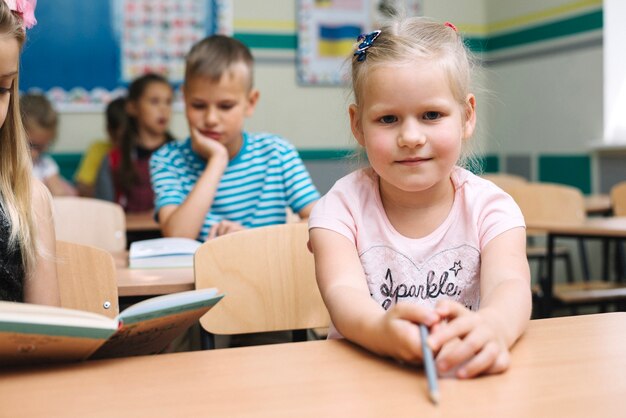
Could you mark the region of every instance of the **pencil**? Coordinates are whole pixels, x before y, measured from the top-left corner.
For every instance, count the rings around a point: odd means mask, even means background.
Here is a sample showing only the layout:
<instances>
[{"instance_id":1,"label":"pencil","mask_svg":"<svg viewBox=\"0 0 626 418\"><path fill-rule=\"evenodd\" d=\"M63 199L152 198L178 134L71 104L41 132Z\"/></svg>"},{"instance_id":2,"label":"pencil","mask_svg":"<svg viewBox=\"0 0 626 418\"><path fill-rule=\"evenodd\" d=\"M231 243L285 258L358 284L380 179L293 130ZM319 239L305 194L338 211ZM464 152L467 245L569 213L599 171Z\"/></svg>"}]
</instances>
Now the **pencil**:
<instances>
[{"instance_id":1,"label":"pencil","mask_svg":"<svg viewBox=\"0 0 626 418\"><path fill-rule=\"evenodd\" d=\"M437 374L434 362L433 354L431 349L426 342L429 334L426 326L420 323L419 326L423 356L423 362L427 378L429 394L430 399L436 406L439 402L439 391L437 378Z\"/></svg>"}]
</instances>

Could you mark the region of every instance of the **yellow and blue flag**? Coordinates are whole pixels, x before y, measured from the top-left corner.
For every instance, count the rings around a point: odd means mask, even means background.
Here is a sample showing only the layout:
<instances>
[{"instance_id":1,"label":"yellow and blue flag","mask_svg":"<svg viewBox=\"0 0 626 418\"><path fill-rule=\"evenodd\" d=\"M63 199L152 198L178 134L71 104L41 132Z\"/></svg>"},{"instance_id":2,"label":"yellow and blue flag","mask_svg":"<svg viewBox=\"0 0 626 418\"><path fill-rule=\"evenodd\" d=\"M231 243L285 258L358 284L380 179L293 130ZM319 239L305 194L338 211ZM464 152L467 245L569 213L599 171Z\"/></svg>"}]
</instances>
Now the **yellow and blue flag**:
<instances>
[{"instance_id":1,"label":"yellow and blue flag","mask_svg":"<svg viewBox=\"0 0 626 418\"><path fill-rule=\"evenodd\" d=\"M358 36L362 33L362 28L357 25L338 25L334 26L326 25L321 25L319 28L319 35L318 54L322 57L347 57L353 52L353 48Z\"/></svg>"}]
</instances>

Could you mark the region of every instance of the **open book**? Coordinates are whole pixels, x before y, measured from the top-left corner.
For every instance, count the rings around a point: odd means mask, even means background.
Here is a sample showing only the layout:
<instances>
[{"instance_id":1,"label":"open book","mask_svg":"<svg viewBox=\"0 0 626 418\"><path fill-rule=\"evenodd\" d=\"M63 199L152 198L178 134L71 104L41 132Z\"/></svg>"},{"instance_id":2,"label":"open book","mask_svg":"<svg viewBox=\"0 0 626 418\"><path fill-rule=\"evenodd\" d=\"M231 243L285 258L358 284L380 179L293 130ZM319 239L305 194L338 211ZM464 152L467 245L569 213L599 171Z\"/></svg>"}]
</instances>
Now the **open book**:
<instances>
[{"instance_id":1,"label":"open book","mask_svg":"<svg viewBox=\"0 0 626 418\"><path fill-rule=\"evenodd\" d=\"M187 238L176 238L168 237L166 238L161 238L137 241L132 243L129 250L129 268L168 268L193 267L193 256L201 243L195 240Z\"/></svg>"},{"instance_id":2,"label":"open book","mask_svg":"<svg viewBox=\"0 0 626 418\"><path fill-rule=\"evenodd\" d=\"M49 306L10 302L0 302L0 366L58 362L125 356L152 354L162 352L172 340L184 332L223 297L215 288L195 290L155 297L138 303L127 308L114 319L95 313Z\"/></svg>"}]
</instances>

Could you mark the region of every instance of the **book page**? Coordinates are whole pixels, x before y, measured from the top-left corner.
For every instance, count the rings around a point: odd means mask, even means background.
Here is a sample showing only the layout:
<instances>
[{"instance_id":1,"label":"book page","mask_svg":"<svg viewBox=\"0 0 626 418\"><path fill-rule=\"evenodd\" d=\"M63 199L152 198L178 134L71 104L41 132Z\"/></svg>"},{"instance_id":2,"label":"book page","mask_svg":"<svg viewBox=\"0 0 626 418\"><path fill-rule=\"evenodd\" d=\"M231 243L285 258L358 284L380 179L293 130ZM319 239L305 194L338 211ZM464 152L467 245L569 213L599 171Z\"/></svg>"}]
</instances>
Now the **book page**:
<instances>
[{"instance_id":1,"label":"book page","mask_svg":"<svg viewBox=\"0 0 626 418\"><path fill-rule=\"evenodd\" d=\"M224 295L218 294L218 290L214 288L207 288L159 296L140 302L129 307L122 312L118 317L126 326L134 323L190 310L205 306L212 306L220 300Z\"/></svg>"},{"instance_id":2,"label":"book page","mask_svg":"<svg viewBox=\"0 0 626 418\"><path fill-rule=\"evenodd\" d=\"M118 332L105 343L92 355L91 359L96 359L125 356L145 355L161 353L173 340L185 331L192 325L207 311L214 305L210 305L163 317L159 317L121 327Z\"/></svg>"},{"instance_id":3,"label":"book page","mask_svg":"<svg viewBox=\"0 0 626 418\"><path fill-rule=\"evenodd\" d=\"M86 359L106 340L117 330L118 321L98 314L56 307L12 302L0 302L0 365L4 366L73 361Z\"/></svg>"},{"instance_id":4,"label":"book page","mask_svg":"<svg viewBox=\"0 0 626 418\"><path fill-rule=\"evenodd\" d=\"M26 365L45 364L85 360L107 339L105 338L100 339L60 336L53 336L38 334L26 334L6 332L0 332L0 367Z\"/></svg>"}]
</instances>

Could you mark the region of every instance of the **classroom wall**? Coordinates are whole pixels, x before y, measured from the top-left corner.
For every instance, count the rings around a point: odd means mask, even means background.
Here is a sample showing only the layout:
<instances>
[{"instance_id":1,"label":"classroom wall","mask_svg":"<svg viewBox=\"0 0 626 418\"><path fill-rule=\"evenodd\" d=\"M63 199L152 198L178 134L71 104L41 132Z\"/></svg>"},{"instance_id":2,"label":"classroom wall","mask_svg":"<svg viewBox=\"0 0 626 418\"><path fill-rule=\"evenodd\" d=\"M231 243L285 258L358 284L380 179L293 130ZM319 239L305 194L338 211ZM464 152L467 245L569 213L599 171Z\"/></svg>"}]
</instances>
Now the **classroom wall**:
<instances>
[{"instance_id":1,"label":"classroom wall","mask_svg":"<svg viewBox=\"0 0 626 418\"><path fill-rule=\"evenodd\" d=\"M268 58L265 50L252 48L257 60L255 72L255 82L261 93L261 99L255 115L249 120L247 126L249 130L275 132L288 138L300 149L343 149L353 147L347 116L347 106L349 102L349 93L346 87L311 87L298 85L296 80L295 43L292 48L284 48ZM289 34L295 38L296 28L296 0L275 0L269 8L266 3L253 0L238 0L234 2L234 23L235 35ZM59 138L53 152L82 152L91 140L104 136L104 123L100 114L64 113L61 118ZM482 24L484 17L484 2L480 0L445 2L424 0L425 14L437 18L474 24ZM184 117L180 109L175 114L172 126L173 133L178 137L186 137L188 133Z\"/></svg>"},{"instance_id":2,"label":"classroom wall","mask_svg":"<svg viewBox=\"0 0 626 418\"><path fill-rule=\"evenodd\" d=\"M588 153L594 141L602 137L602 87L603 57L601 24L597 24L597 12L602 10L602 0L532 0L521 2L514 0L458 0L450 1L424 0L424 15L455 23L483 62L483 68L476 78L478 105L478 128L474 141L494 163L493 169L516 172L531 179L559 181L575 185L586 193L597 187L598 179L591 179L595 169ZM248 129L275 132L288 138L302 151L327 151L315 154L314 161L336 160L335 150L343 153L355 146L349 131L346 108L350 100L347 88L299 86L296 80L295 50L296 46L296 1L278 0L269 7L262 1L238 0L234 2L234 35L250 44L257 61L254 80L262 95L256 114L247 123ZM61 118L60 134L54 152L81 153L90 141L105 134L101 114L80 114L64 113ZM177 137L187 137L186 121L179 108L174 117L172 130ZM334 179L326 178L322 181L328 183ZM591 30L584 28L591 21ZM328 171L322 168L320 176Z\"/></svg>"}]
</instances>

